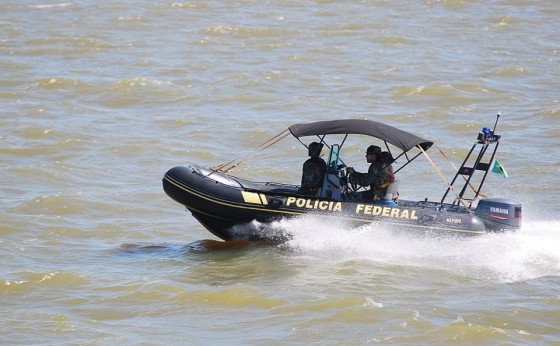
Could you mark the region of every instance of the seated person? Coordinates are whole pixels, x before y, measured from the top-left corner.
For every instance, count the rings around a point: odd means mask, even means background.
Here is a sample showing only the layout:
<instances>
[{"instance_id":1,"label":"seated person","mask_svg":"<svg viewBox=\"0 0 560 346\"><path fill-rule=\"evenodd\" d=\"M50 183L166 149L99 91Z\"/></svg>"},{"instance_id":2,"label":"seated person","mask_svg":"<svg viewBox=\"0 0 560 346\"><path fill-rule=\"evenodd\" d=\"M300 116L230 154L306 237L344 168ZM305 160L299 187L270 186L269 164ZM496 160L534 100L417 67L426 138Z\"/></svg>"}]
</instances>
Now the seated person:
<instances>
[{"instance_id":1,"label":"seated person","mask_svg":"<svg viewBox=\"0 0 560 346\"><path fill-rule=\"evenodd\" d=\"M308 146L308 153L310 157L303 165L301 186L297 193L304 195L317 196L319 188L322 186L324 176L327 170L327 164L323 159L319 157L323 146L321 143L313 142Z\"/></svg>"},{"instance_id":2,"label":"seated person","mask_svg":"<svg viewBox=\"0 0 560 346\"><path fill-rule=\"evenodd\" d=\"M384 186L386 182L390 181L390 176L389 171L380 160L381 156L381 151L380 147L371 144L366 151L366 160L370 165L367 173L356 172L352 167L348 167L348 171L351 177L358 185L371 187L370 189L360 193L359 199L363 201L371 201L371 202L384 196L386 192L386 187L389 185Z\"/></svg>"},{"instance_id":3,"label":"seated person","mask_svg":"<svg viewBox=\"0 0 560 346\"><path fill-rule=\"evenodd\" d=\"M381 157L380 161L382 162L383 166L388 172L389 180L382 184L381 186L383 189L383 196L388 199L395 200L398 198L398 193L397 189L398 185L396 185L389 191L388 191L390 184L396 181L395 176L392 165L395 161L390 152L386 151L381 153Z\"/></svg>"},{"instance_id":4,"label":"seated person","mask_svg":"<svg viewBox=\"0 0 560 346\"><path fill-rule=\"evenodd\" d=\"M385 151L380 154L380 161L382 164L384 168L386 168L389 175L389 180L384 183L388 185L391 182L395 181L395 177L392 165L395 161L390 152L386 151Z\"/></svg>"}]
</instances>

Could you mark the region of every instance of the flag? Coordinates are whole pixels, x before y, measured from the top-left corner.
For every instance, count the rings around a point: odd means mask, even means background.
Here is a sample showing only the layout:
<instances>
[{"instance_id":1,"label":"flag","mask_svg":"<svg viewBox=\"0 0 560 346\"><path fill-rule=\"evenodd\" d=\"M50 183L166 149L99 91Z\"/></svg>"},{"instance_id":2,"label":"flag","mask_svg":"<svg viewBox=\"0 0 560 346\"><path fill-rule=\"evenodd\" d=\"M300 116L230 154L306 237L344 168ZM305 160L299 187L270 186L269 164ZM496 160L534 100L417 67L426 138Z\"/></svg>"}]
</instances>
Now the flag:
<instances>
[{"instance_id":1,"label":"flag","mask_svg":"<svg viewBox=\"0 0 560 346\"><path fill-rule=\"evenodd\" d=\"M494 160L494 163L492 168L492 172L502 174L507 180L508 176L508 175L504 167L496 160Z\"/></svg>"}]
</instances>

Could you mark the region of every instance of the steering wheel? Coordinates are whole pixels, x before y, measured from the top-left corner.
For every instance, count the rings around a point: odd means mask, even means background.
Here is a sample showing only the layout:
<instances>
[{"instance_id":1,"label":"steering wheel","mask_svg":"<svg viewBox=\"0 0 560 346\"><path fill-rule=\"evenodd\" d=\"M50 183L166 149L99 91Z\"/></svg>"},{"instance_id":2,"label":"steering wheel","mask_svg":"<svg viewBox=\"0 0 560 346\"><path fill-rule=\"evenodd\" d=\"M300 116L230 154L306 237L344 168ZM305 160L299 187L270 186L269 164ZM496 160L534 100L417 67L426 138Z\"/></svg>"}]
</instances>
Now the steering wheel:
<instances>
[{"instance_id":1,"label":"steering wheel","mask_svg":"<svg viewBox=\"0 0 560 346\"><path fill-rule=\"evenodd\" d=\"M355 178L350 174L348 170L346 170L346 173L345 178L347 182L347 184L349 188L352 192L356 192L360 187L357 182Z\"/></svg>"}]
</instances>

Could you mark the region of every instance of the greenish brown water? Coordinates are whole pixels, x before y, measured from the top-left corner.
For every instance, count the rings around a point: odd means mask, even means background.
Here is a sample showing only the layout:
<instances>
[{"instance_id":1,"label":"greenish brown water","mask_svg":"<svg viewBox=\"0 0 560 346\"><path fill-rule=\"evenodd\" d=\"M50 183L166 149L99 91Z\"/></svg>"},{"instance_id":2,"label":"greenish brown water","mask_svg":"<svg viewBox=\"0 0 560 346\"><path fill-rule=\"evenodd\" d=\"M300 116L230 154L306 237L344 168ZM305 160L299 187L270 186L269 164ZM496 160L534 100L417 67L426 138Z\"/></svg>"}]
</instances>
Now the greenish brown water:
<instances>
[{"instance_id":1,"label":"greenish brown water","mask_svg":"<svg viewBox=\"0 0 560 346\"><path fill-rule=\"evenodd\" d=\"M555 345L560 339L560 225L559 216L560 58L558 1L467 2L463 1L196 1L174 2L120 1L107 3L84 0L63 2L10 1L0 3L0 166L3 174L0 183L0 345L203 345L224 342L233 345L353 345L376 344ZM219 242L161 190L161 179L168 168L191 162L211 165L229 160L298 122L345 118L365 118L386 122L435 141L457 166L482 126L492 126L497 112L502 114L498 128L503 137L498 157L511 177L490 176L485 194L514 198L524 203L524 225L520 232L462 239L423 237L377 226L354 229L313 218L284 221L279 225L293 232L294 240L280 246ZM277 149L259 155L234 172L241 177L297 183L305 152L296 140L286 140ZM428 163L400 175L402 197L438 199L446 189ZM359 152L350 164L364 170L362 142L351 148ZM453 172L451 165L435 155L448 178Z\"/></svg>"}]
</instances>

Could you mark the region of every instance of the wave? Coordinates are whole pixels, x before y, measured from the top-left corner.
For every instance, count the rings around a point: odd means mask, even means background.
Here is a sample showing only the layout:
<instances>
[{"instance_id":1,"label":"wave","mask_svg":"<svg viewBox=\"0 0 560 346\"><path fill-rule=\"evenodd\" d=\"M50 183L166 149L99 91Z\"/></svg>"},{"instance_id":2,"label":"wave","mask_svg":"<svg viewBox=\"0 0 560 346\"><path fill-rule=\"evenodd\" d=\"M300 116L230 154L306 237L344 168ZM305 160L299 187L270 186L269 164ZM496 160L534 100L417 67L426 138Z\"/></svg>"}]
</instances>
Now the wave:
<instances>
[{"instance_id":1,"label":"wave","mask_svg":"<svg viewBox=\"0 0 560 346\"><path fill-rule=\"evenodd\" d=\"M369 225L354 230L344 225L306 217L299 219L280 222L279 226L293 234L293 239L286 245L300 254L324 257L329 259L336 258L336 261L367 260L390 265L412 266L444 271L449 273L475 279L514 282L560 275L560 254L557 250L560 246L560 221L542 221L526 222L522 229L517 232L489 234L477 237L451 237L421 236L411 231L387 228L387 226Z\"/></svg>"},{"instance_id":2,"label":"wave","mask_svg":"<svg viewBox=\"0 0 560 346\"><path fill-rule=\"evenodd\" d=\"M46 4L28 5L29 8L34 9L44 9L61 8L70 7L74 5L70 2L59 2L61 3Z\"/></svg>"}]
</instances>

